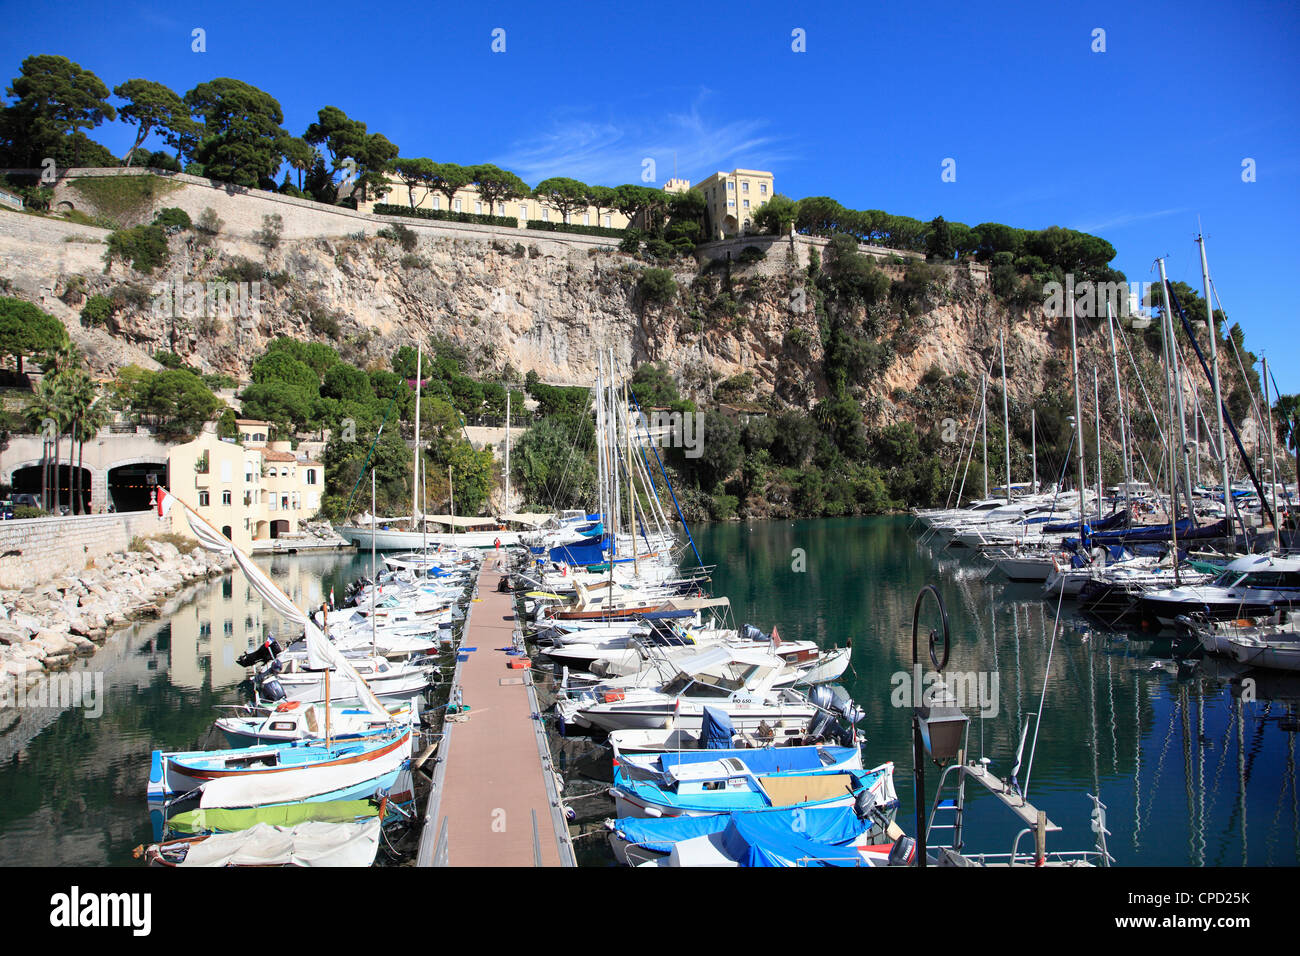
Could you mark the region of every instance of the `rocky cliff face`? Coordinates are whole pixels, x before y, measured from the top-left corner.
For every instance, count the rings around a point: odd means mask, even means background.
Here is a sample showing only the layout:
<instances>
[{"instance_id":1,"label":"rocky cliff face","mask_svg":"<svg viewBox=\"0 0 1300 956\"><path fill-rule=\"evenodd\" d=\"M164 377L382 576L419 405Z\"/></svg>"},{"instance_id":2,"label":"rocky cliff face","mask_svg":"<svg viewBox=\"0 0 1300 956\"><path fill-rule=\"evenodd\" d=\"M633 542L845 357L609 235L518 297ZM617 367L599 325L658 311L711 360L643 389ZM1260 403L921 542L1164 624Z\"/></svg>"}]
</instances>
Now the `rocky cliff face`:
<instances>
[{"instance_id":1,"label":"rocky cliff face","mask_svg":"<svg viewBox=\"0 0 1300 956\"><path fill-rule=\"evenodd\" d=\"M172 348L198 369L245 378L250 364L277 335L328 341L353 363L385 362L397 346L436 335L458 343L472 356L477 376L534 369L545 382L584 384L594 381L598 356L612 351L620 365L665 361L689 395L708 401L719 383L743 372L753 374L754 388L728 399L810 407L826 394L821 341L804 264L817 240L761 239L767 257L749 264L680 260L671 267L678 289L669 305L643 303L638 284L648 264L608 246L478 233L461 238L422 232L410 252L396 240L361 234L348 238L286 239L270 250L245 237L184 233L171 239L171 261L154 275L141 275L119 261L102 268L105 231L0 212L0 252L9 257L9 292L33 300L65 322L95 370L108 376L127 363L153 367L152 352ZM1046 316L1041 309L1011 310L992 294L986 270L978 266L934 267L932 280L912 310L885 309L871 326L888 345L883 368L853 389L873 425L909 418L925 430L944 417L964 419L971 403L934 392L936 377L963 373L975 384L989 367L998 378L998 331L1004 330L1011 400L1026 403L1069 382L1069 326ZM259 282L257 308L248 316L160 313L156 291L179 282L222 285L222 274ZM1086 379L1099 367L1105 394L1111 366L1105 324L1080 319L1080 369ZM84 329L78 314L88 295L114 292L129 302L104 328ZM1152 371L1150 353L1129 334L1140 363ZM903 280L904 264L881 262L893 281ZM1125 387L1138 394L1129 368L1124 368ZM872 319L862 309L853 321Z\"/></svg>"}]
</instances>

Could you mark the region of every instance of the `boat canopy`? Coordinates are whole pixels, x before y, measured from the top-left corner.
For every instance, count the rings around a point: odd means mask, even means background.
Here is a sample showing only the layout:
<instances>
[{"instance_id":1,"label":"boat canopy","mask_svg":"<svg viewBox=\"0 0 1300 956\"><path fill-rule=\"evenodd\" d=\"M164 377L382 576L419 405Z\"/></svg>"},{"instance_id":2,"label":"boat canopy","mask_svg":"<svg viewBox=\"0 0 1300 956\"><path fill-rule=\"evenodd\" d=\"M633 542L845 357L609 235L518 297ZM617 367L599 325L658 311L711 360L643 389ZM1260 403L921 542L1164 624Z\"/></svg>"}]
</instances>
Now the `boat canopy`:
<instances>
[{"instance_id":1,"label":"boat canopy","mask_svg":"<svg viewBox=\"0 0 1300 956\"><path fill-rule=\"evenodd\" d=\"M495 517L487 516L480 516L476 517L468 516L442 515L423 515L423 520L427 523L435 523L457 528L470 528L490 526L494 526L499 523Z\"/></svg>"},{"instance_id":2,"label":"boat canopy","mask_svg":"<svg viewBox=\"0 0 1300 956\"><path fill-rule=\"evenodd\" d=\"M528 525L535 528L541 528L555 517L552 513L506 513L498 516L501 521L512 523Z\"/></svg>"},{"instance_id":3,"label":"boat canopy","mask_svg":"<svg viewBox=\"0 0 1300 956\"><path fill-rule=\"evenodd\" d=\"M608 536L601 536L588 538L563 546L550 549L549 559L553 562L584 566L599 563L605 560L603 550L608 541Z\"/></svg>"}]
</instances>

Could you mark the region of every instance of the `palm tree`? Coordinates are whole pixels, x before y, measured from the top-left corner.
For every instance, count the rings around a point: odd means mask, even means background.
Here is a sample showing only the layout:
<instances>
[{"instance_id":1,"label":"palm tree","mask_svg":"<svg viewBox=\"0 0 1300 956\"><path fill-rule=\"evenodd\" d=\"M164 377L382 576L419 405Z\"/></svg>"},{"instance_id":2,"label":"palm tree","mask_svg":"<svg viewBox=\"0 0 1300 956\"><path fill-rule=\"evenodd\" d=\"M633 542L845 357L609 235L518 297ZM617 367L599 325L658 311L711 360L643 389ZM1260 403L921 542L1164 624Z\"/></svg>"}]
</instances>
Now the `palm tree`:
<instances>
[{"instance_id":1,"label":"palm tree","mask_svg":"<svg viewBox=\"0 0 1300 956\"><path fill-rule=\"evenodd\" d=\"M79 480L84 473L83 465L84 457L84 445L87 440L95 438L103 427L108 424L111 419L111 412L106 401L100 396L96 395L81 413L79 433L77 473ZM79 490L78 497L79 505L84 499L84 490Z\"/></svg>"},{"instance_id":2,"label":"palm tree","mask_svg":"<svg viewBox=\"0 0 1300 956\"><path fill-rule=\"evenodd\" d=\"M84 452L87 428L86 416L98 400L96 384L83 369L66 368L59 376L64 390L65 411L70 427L71 440L69 458L72 514L80 513L83 502L82 472L79 465L74 466L74 456Z\"/></svg>"},{"instance_id":3,"label":"palm tree","mask_svg":"<svg viewBox=\"0 0 1300 956\"><path fill-rule=\"evenodd\" d=\"M34 432L38 432L43 436L42 457L42 505L47 511L51 510L50 495L50 449L52 443L54 458L54 510L57 510L59 491L58 473L59 445L65 421L65 400L63 388L58 375L42 375L33 393L33 399L25 411L28 424Z\"/></svg>"}]
</instances>

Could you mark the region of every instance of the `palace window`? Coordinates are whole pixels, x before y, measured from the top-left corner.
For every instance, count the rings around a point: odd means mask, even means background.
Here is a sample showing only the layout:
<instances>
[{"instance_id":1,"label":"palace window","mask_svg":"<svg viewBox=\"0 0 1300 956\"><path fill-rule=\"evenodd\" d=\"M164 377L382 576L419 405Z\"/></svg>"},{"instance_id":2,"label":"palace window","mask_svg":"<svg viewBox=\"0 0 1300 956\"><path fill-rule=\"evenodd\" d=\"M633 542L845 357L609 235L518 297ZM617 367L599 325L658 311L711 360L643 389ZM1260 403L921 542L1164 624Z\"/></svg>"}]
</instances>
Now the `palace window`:
<instances>
[{"instance_id":1,"label":"palace window","mask_svg":"<svg viewBox=\"0 0 1300 956\"><path fill-rule=\"evenodd\" d=\"M199 507L207 507L210 502L209 492L205 491L200 491L198 496L199 498Z\"/></svg>"},{"instance_id":2,"label":"palace window","mask_svg":"<svg viewBox=\"0 0 1300 956\"><path fill-rule=\"evenodd\" d=\"M521 203L519 207L519 218L524 220L528 220L528 208L526 204Z\"/></svg>"},{"instance_id":3,"label":"palace window","mask_svg":"<svg viewBox=\"0 0 1300 956\"><path fill-rule=\"evenodd\" d=\"M317 471L313 468L309 468L307 471L306 483L309 485L315 485L317 482Z\"/></svg>"},{"instance_id":4,"label":"palace window","mask_svg":"<svg viewBox=\"0 0 1300 956\"><path fill-rule=\"evenodd\" d=\"M482 215L482 203L479 201L475 201L475 213Z\"/></svg>"},{"instance_id":5,"label":"palace window","mask_svg":"<svg viewBox=\"0 0 1300 956\"><path fill-rule=\"evenodd\" d=\"M742 187L741 192L747 194L749 191L749 183L750 182L746 181L742 183Z\"/></svg>"},{"instance_id":6,"label":"palace window","mask_svg":"<svg viewBox=\"0 0 1300 956\"><path fill-rule=\"evenodd\" d=\"M222 505L228 506L232 504L232 494L230 490L225 490L222 494Z\"/></svg>"},{"instance_id":7,"label":"palace window","mask_svg":"<svg viewBox=\"0 0 1300 956\"><path fill-rule=\"evenodd\" d=\"M760 183L759 190L761 195L767 195L767 183Z\"/></svg>"},{"instance_id":8,"label":"palace window","mask_svg":"<svg viewBox=\"0 0 1300 956\"><path fill-rule=\"evenodd\" d=\"M727 191L734 192L735 188L734 182L728 181L727 184Z\"/></svg>"},{"instance_id":9,"label":"palace window","mask_svg":"<svg viewBox=\"0 0 1300 956\"><path fill-rule=\"evenodd\" d=\"M436 195L432 197L432 208L435 210L440 210L440 196Z\"/></svg>"},{"instance_id":10,"label":"palace window","mask_svg":"<svg viewBox=\"0 0 1300 956\"><path fill-rule=\"evenodd\" d=\"M454 211L458 212L462 211L462 200L458 198L454 202Z\"/></svg>"}]
</instances>

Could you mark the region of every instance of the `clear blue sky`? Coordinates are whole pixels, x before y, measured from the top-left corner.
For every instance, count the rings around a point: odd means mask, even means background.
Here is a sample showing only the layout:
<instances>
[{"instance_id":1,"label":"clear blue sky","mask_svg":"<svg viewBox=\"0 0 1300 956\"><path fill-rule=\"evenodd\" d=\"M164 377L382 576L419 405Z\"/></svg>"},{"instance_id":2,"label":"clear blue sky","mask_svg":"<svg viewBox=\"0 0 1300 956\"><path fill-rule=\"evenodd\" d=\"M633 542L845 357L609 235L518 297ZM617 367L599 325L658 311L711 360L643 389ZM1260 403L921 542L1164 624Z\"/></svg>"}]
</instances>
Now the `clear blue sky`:
<instances>
[{"instance_id":1,"label":"clear blue sky","mask_svg":"<svg viewBox=\"0 0 1300 956\"><path fill-rule=\"evenodd\" d=\"M513 169L531 184L553 174L613 185L640 180L644 158L655 160L658 184L674 172L693 181L738 166L773 170L778 191L794 197L828 194L848 206L967 222L997 221L1029 229L1058 225L1100 233L1119 250L1114 264L1134 280L1151 280L1153 258L1166 254L1171 278L1201 288L1195 238L1198 214L1204 225L1212 272L1230 319L1242 323L1250 349L1268 355L1284 392L1299 392L1296 227L1300 220L1300 6L1286 3L881 4L345 4L329 0L307 5L169 3L163 8L126 3L9 4L0 48L7 80L30 53L64 54L113 85L137 76L161 81L181 93L214 76L233 76L268 91L283 104L286 129L299 135L323 105L335 105L399 145L403 154L463 163L492 162ZM91 135L121 155L131 142L126 126L108 123ZM957 182L940 181L943 159L956 159ZM191 52L193 28L206 30L206 53ZM505 29L505 53L491 52L493 29ZM1241 181L1245 158L1256 160L1257 181ZM792 52L794 29L805 30L807 52ZM1096 28L1105 29L1105 53L1091 52Z\"/></svg>"}]
</instances>

